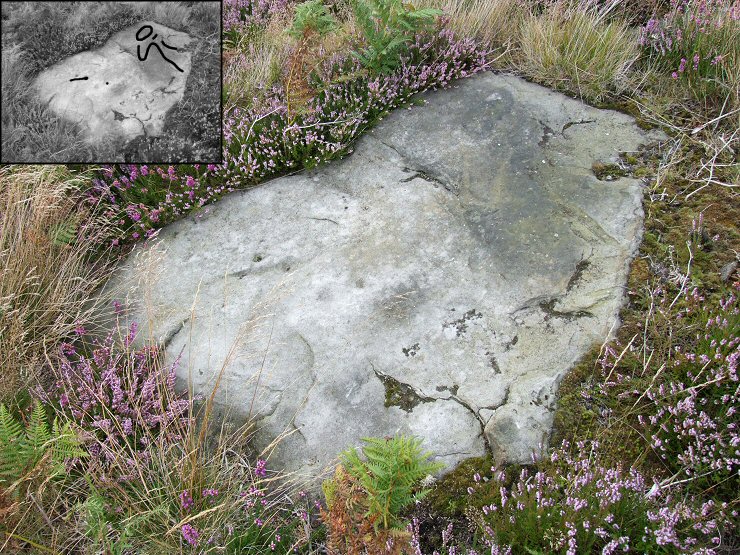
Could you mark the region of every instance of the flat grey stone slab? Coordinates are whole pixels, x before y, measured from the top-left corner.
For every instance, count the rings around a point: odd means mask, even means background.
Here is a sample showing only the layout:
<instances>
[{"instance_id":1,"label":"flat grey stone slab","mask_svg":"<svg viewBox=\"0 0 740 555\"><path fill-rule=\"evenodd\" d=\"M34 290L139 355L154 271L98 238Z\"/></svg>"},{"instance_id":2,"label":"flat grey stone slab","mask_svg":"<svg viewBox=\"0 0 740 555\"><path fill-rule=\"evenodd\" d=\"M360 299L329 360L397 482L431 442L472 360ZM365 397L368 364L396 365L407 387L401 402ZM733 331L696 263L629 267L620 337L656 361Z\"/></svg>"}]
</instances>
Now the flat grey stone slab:
<instances>
[{"instance_id":1,"label":"flat grey stone slab","mask_svg":"<svg viewBox=\"0 0 740 555\"><path fill-rule=\"evenodd\" d=\"M140 136L159 136L163 130L166 113L182 99L191 66L191 53L186 49L191 40L188 35L150 21L144 21L113 35L101 48L77 54L41 72L33 83L41 101L60 117L82 127L89 142L94 143L105 138L130 140Z\"/></svg>"},{"instance_id":2,"label":"flat grey stone slab","mask_svg":"<svg viewBox=\"0 0 740 555\"><path fill-rule=\"evenodd\" d=\"M201 218L187 218L164 229L156 246L137 249L116 279L133 304L130 317L150 324L153 338L167 343L168 358L184 353L180 376L201 392L208 392L223 366L217 400L239 414L259 417L261 445L284 431L292 432L274 452L274 464L316 473L340 451L366 437L416 433L448 466L491 449L498 461L525 462L547 442L558 383L577 360L615 328L629 263L640 241L642 216L640 183L629 178L602 183L590 172L593 161L607 162L654 139L621 113L599 110L515 77L488 73L462 81L452 89L423 95L427 106L397 111L359 141L352 156L311 172L273 180L257 188L228 195ZM140 288L127 289L139 278Z\"/></svg>"}]
</instances>

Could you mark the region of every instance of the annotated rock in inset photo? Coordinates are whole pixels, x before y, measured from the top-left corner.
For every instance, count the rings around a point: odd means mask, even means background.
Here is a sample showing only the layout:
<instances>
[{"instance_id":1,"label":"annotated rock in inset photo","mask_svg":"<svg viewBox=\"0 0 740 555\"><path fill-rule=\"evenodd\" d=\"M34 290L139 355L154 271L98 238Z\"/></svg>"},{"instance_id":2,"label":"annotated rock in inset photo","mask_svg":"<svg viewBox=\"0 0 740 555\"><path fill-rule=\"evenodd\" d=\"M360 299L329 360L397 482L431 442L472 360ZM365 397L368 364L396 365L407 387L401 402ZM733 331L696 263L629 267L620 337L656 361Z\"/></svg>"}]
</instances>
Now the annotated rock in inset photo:
<instances>
[{"instance_id":1,"label":"annotated rock in inset photo","mask_svg":"<svg viewBox=\"0 0 740 555\"><path fill-rule=\"evenodd\" d=\"M187 48L192 39L185 33L176 31L151 21L146 21L116 33L99 49L77 54L40 73L33 83L41 100L57 115L86 129L86 139L91 143L107 138L130 140L139 136L156 137L162 133L167 112L182 99L191 66L191 54Z\"/></svg>"},{"instance_id":2,"label":"annotated rock in inset photo","mask_svg":"<svg viewBox=\"0 0 740 555\"><path fill-rule=\"evenodd\" d=\"M634 151L660 136L640 129L629 115L597 109L516 77L487 74L463 80L449 90L426 93L426 106L393 112L373 132L361 137L352 156L305 174L279 178L247 191L230 194L198 217L181 220L163 229L158 243L138 248L110 283L130 299L129 319L152 324L151 337L165 344L170 363L182 354L179 375L184 384L190 378L196 392L208 394L218 381L217 401L236 415L257 417L259 448L286 431L273 456L274 466L319 473L342 450L368 436L416 435L449 467L490 450L498 462L526 462L548 442L559 381L588 350L602 342L616 326L630 261L639 244L642 224L641 184L627 176L604 182L592 172L593 162L616 163L622 151Z\"/></svg>"}]
</instances>

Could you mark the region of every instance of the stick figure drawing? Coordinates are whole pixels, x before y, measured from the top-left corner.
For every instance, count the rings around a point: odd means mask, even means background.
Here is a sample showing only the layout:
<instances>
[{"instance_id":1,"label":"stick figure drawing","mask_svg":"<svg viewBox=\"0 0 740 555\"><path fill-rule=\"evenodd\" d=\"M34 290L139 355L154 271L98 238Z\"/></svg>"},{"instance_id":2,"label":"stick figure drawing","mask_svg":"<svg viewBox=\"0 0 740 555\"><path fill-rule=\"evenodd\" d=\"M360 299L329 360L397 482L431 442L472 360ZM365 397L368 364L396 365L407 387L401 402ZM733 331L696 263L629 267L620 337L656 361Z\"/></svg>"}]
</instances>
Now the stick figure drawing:
<instances>
[{"instance_id":1,"label":"stick figure drawing","mask_svg":"<svg viewBox=\"0 0 740 555\"><path fill-rule=\"evenodd\" d=\"M140 42L147 40L151 35L151 42L146 47L146 48L142 57L141 50L142 45L137 45L137 56L140 61L144 61L148 58L149 51L152 47L156 47L163 59L170 63L180 72L184 72L176 63L165 56L160 45L153 41L157 38L157 34L152 35L154 31L153 27L149 25L143 25L136 33L136 40ZM160 44L166 48L177 51L177 48L167 45L163 39ZM141 32L145 30L149 30L144 36L140 36Z\"/></svg>"}]
</instances>

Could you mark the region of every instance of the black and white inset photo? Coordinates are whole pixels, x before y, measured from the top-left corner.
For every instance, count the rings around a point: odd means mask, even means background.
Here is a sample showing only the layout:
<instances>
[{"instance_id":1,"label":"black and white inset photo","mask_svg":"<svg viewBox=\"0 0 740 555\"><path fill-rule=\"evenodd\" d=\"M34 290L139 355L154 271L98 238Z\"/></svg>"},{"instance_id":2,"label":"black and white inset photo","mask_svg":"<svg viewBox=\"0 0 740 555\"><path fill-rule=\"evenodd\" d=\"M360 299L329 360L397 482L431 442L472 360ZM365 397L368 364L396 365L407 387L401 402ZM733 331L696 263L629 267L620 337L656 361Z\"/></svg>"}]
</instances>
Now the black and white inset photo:
<instances>
[{"instance_id":1,"label":"black and white inset photo","mask_svg":"<svg viewBox=\"0 0 740 555\"><path fill-rule=\"evenodd\" d=\"M219 163L221 159L221 2L215 1L148 2L115 2L81 1L73 2L2 2L2 117L0 163Z\"/></svg>"}]
</instances>

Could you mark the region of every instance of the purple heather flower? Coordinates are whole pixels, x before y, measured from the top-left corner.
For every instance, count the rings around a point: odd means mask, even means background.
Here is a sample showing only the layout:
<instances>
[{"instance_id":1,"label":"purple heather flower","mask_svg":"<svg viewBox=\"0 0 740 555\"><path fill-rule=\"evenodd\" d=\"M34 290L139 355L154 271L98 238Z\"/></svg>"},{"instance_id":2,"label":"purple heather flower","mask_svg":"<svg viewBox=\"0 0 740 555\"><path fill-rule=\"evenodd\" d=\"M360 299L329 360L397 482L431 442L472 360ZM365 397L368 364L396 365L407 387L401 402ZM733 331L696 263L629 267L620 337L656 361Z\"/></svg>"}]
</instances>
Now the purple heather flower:
<instances>
[{"instance_id":1,"label":"purple heather flower","mask_svg":"<svg viewBox=\"0 0 740 555\"><path fill-rule=\"evenodd\" d=\"M194 504L193 500L188 490L184 490L179 496L180 502L181 500L181 505L184 510L189 510Z\"/></svg>"},{"instance_id":2,"label":"purple heather flower","mask_svg":"<svg viewBox=\"0 0 740 555\"><path fill-rule=\"evenodd\" d=\"M266 475L266 461L262 459L258 459L258 460L255 467L255 474L260 477L265 477Z\"/></svg>"},{"instance_id":3,"label":"purple heather flower","mask_svg":"<svg viewBox=\"0 0 740 555\"><path fill-rule=\"evenodd\" d=\"M197 546L197 540L199 536L198 530L189 524L183 524L181 528L181 532L183 537L187 543L194 547Z\"/></svg>"}]
</instances>

